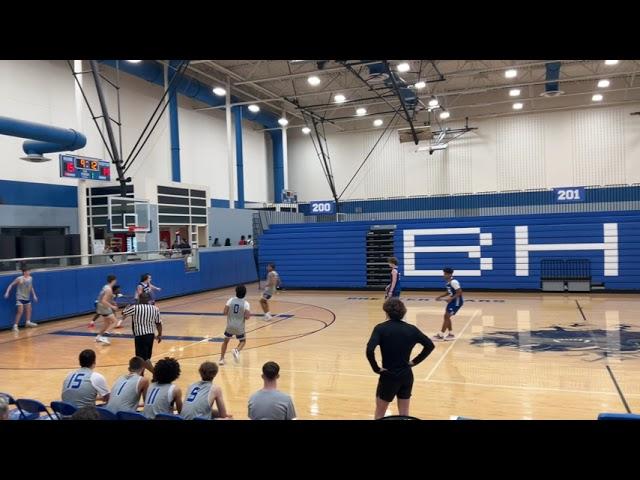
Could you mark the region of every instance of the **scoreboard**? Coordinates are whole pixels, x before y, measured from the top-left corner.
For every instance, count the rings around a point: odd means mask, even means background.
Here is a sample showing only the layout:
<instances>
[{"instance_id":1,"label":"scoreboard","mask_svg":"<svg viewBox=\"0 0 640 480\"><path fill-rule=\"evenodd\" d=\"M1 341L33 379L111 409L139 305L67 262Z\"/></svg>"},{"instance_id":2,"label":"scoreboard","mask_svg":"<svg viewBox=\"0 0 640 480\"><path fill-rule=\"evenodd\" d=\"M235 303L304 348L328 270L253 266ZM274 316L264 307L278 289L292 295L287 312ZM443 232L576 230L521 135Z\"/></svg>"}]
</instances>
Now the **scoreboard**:
<instances>
[{"instance_id":1,"label":"scoreboard","mask_svg":"<svg viewBox=\"0 0 640 480\"><path fill-rule=\"evenodd\" d=\"M65 154L60 154L60 177L75 178L89 180L110 181L110 162L103 160L86 157L77 156Z\"/></svg>"}]
</instances>

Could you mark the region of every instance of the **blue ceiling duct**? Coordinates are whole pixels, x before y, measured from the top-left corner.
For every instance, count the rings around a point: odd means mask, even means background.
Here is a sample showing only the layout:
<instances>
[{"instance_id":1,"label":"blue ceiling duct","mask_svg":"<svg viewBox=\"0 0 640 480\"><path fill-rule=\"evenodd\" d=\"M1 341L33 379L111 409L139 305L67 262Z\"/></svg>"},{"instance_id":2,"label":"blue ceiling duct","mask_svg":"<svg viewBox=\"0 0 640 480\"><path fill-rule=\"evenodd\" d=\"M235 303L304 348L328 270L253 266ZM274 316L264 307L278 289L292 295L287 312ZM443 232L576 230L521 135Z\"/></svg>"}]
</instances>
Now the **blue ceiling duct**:
<instances>
[{"instance_id":1,"label":"blue ceiling duct","mask_svg":"<svg viewBox=\"0 0 640 480\"><path fill-rule=\"evenodd\" d=\"M545 90L543 95L548 96L553 96L562 94L563 92L559 90L559 80L561 64L560 62L550 62L545 64L546 70L546 77Z\"/></svg>"},{"instance_id":2,"label":"blue ceiling duct","mask_svg":"<svg viewBox=\"0 0 640 480\"><path fill-rule=\"evenodd\" d=\"M86 138L83 134L72 129L66 129L38 123L21 120L0 116L0 134L22 138L31 139L23 142L23 150L28 156L22 159L33 161L48 161L42 154L49 153L71 151L78 150L86 145Z\"/></svg>"},{"instance_id":3,"label":"blue ceiling duct","mask_svg":"<svg viewBox=\"0 0 640 480\"><path fill-rule=\"evenodd\" d=\"M392 71L388 72L384 63L378 63L367 65L369 72L369 76L366 80L370 83L374 84L378 83L383 84L390 89L394 89L393 83L390 77L391 74L398 87L398 91L408 109L413 110L417 104L418 98L413 88L410 88L408 83L401 79L397 72Z\"/></svg>"}]
</instances>

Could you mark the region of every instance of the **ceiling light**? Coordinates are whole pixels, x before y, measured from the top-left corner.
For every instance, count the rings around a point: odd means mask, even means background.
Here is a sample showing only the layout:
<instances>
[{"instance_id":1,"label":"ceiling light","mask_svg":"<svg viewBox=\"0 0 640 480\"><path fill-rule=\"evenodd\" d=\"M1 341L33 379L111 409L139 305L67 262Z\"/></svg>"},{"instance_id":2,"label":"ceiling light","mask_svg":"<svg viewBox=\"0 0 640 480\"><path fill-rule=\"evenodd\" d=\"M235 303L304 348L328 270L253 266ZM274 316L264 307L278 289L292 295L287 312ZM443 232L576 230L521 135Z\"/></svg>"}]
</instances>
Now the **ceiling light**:
<instances>
[{"instance_id":1,"label":"ceiling light","mask_svg":"<svg viewBox=\"0 0 640 480\"><path fill-rule=\"evenodd\" d=\"M410 64L405 62L404 62L397 65L397 71L403 73L408 72L410 69Z\"/></svg>"},{"instance_id":2,"label":"ceiling light","mask_svg":"<svg viewBox=\"0 0 640 480\"><path fill-rule=\"evenodd\" d=\"M509 92L509 96L514 97L516 97L520 95L521 94L521 90L519 89L511 89Z\"/></svg>"},{"instance_id":3,"label":"ceiling light","mask_svg":"<svg viewBox=\"0 0 640 480\"><path fill-rule=\"evenodd\" d=\"M337 103L342 103L346 101L346 97L345 96L341 94L338 94L334 96L334 101Z\"/></svg>"},{"instance_id":4,"label":"ceiling light","mask_svg":"<svg viewBox=\"0 0 640 480\"><path fill-rule=\"evenodd\" d=\"M367 112L366 108L361 107L356 110L356 115L361 116L365 115Z\"/></svg>"},{"instance_id":5,"label":"ceiling light","mask_svg":"<svg viewBox=\"0 0 640 480\"><path fill-rule=\"evenodd\" d=\"M127 62L134 63L134 64L142 62L142 60L127 60Z\"/></svg>"},{"instance_id":6,"label":"ceiling light","mask_svg":"<svg viewBox=\"0 0 640 480\"><path fill-rule=\"evenodd\" d=\"M437 107L439 105L439 101L434 97L430 100L429 99L428 105L431 107Z\"/></svg>"},{"instance_id":7,"label":"ceiling light","mask_svg":"<svg viewBox=\"0 0 640 480\"><path fill-rule=\"evenodd\" d=\"M513 69L510 69L505 71L505 77L508 78L515 78L517 75L517 70Z\"/></svg>"},{"instance_id":8,"label":"ceiling light","mask_svg":"<svg viewBox=\"0 0 640 480\"><path fill-rule=\"evenodd\" d=\"M315 86L319 85L321 82L319 77L315 76L309 76L307 80L310 85Z\"/></svg>"},{"instance_id":9,"label":"ceiling light","mask_svg":"<svg viewBox=\"0 0 640 480\"><path fill-rule=\"evenodd\" d=\"M450 117L450 112L446 111L442 111L444 112L441 112L439 116L440 116L441 119L446 119Z\"/></svg>"},{"instance_id":10,"label":"ceiling light","mask_svg":"<svg viewBox=\"0 0 640 480\"><path fill-rule=\"evenodd\" d=\"M599 81L597 85L600 88L606 88L610 86L610 81L606 79L603 79Z\"/></svg>"},{"instance_id":11,"label":"ceiling light","mask_svg":"<svg viewBox=\"0 0 640 480\"><path fill-rule=\"evenodd\" d=\"M256 113L260 111L260 107L256 105L253 104L248 106L248 110L251 112Z\"/></svg>"},{"instance_id":12,"label":"ceiling light","mask_svg":"<svg viewBox=\"0 0 640 480\"><path fill-rule=\"evenodd\" d=\"M303 126L302 131L305 135L310 133L311 132L310 128L306 127L304 127Z\"/></svg>"},{"instance_id":13,"label":"ceiling light","mask_svg":"<svg viewBox=\"0 0 640 480\"><path fill-rule=\"evenodd\" d=\"M288 121L285 117L283 117L278 120L278 122L279 124L284 127L284 126L288 125L289 122Z\"/></svg>"},{"instance_id":14,"label":"ceiling light","mask_svg":"<svg viewBox=\"0 0 640 480\"><path fill-rule=\"evenodd\" d=\"M383 120L381 119L376 119L375 121L374 119L373 125L377 127L378 127L382 125L383 125Z\"/></svg>"},{"instance_id":15,"label":"ceiling light","mask_svg":"<svg viewBox=\"0 0 640 480\"><path fill-rule=\"evenodd\" d=\"M214 89L213 87L213 93L217 95L218 96L222 96L226 95L226 90L223 88L219 87L215 87Z\"/></svg>"},{"instance_id":16,"label":"ceiling light","mask_svg":"<svg viewBox=\"0 0 640 480\"><path fill-rule=\"evenodd\" d=\"M597 102L599 102L603 100L603 95L599 94L594 94L592 97L592 101Z\"/></svg>"},{"instance_id":17,"label":"ceiling light","mask_svg":"<svg viewBox=\"0 0 640 480\"><path fill-rule=\"evenodd\" d=\"M512 104L512 108L515 110L521 110L523 107L523 103L518 103L520 102Z\"/></svg>"},{"instance_id":18,"label":"ceiling light","mask_svg":"<svg viewBox=\"0 0 640 480\"><path fill-rule=\"evenodd\" d=\"M413 86L417 89L422 89L426 87L426 82L422 81L419 81Z\"/></svg>"},{"instance_id":19,"label":"ceiling light","mask_svg":"<svg viewBox=\"0 0 640 480\"><path fill-rule=\"evenodd\" d=\"M619 60L605 60L605 65L617 65L619 62Z\"/></svg>"}]
</instances>

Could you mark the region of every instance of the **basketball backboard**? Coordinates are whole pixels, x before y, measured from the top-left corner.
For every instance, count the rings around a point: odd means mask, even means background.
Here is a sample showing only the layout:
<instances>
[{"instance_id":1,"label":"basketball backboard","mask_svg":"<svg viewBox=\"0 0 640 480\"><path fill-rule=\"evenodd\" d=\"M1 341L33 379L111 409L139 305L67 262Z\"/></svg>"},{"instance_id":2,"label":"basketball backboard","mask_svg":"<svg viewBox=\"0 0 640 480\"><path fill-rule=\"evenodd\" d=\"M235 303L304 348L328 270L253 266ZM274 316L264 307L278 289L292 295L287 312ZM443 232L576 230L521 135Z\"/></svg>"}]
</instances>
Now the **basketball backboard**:
<instances>
[{"instance_id":1,"label":"basketball backboard","mask_svg":"<svg viewBox=\"0 0 640 480\"><path fill-rule=\"evenodd\" d=\"M110 196L108 199L108 228L110 232L151 232L151 221L150 208L148 200L126 197Z\"/></svg>"}]
</instances>

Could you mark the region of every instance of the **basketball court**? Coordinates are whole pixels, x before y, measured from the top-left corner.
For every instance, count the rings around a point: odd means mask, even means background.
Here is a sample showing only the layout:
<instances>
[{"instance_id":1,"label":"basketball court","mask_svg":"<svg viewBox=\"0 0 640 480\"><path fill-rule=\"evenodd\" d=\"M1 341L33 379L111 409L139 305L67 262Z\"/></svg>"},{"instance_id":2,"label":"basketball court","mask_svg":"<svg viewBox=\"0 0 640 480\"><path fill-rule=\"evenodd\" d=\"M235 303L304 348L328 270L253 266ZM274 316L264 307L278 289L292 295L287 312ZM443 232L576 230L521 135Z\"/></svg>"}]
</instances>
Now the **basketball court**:
<instances>
[{"instance_id":1,"label":"basketball court","mask_svg":"<svg viewBox=\"0 0 640 480\"><path fill-rule=\"evenodd\" d=\"M411 413L420 418L446 420L453 416L490 419L595 419L599 412L640 409L640 328L635 313L640 305L633 295L581 295L510 293L470 293L454 324L459 336L454 342L436 342L436 350L416 370ZM261 365L276 358L281 366L280 388L293 396L300 419L372 419L377 376L371 371L363 352L372 328L383 319L382 296L363 291L280 291L271 311L280 315L267 324L259 315L247 322L247 344L238 364L229 357L215 380L222 387L227 405L234 418L247 419L246 399L261 386ZM0 333L0 385L11 385L15 395L40 398L45 403L58 399L63 379L77 364L77 351L92 347L98 354L97 370L111 383L125 371L134 349L129 320L119 335L110 336L111 346L97 345L87 325L90 315L46 324L15 337L11 332ZM221 313L232 292L231 288L159 302L164 325L164 340L154 347L154 360L168 355L178 359L183 372L176 383L183 388L199 379L197 369L204 360L218 361L225 321ZM440 325L444 303L432 300L439 292L405 292L402 296L408 308L407 320L429 334ZM248 299L255 313L257 305L257 284L249 285ZM388 413L396 413L394 403Z\"/></svg>"}]
</instances>

